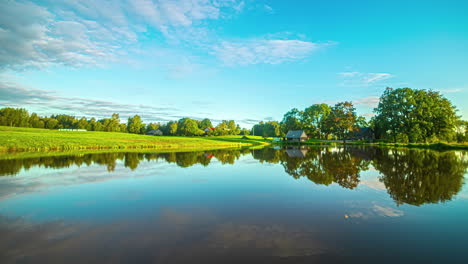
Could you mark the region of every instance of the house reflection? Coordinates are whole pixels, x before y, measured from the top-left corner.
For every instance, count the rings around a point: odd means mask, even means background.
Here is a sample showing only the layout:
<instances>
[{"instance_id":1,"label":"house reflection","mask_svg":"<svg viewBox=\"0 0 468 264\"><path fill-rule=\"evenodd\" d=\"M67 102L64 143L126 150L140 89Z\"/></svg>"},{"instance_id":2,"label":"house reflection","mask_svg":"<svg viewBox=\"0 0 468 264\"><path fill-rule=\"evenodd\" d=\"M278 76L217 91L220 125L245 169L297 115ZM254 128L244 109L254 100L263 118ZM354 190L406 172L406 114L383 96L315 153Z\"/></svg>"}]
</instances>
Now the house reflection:
<instances>
[{"instance_id":1,"label":"house reflection","mask_svg":"<svg viewBox=\"0 0 468 264\"><path fill-rule=\"evenodd\" d=\"M305 158L308 151L308 148L305 146L299 146L295 147L289 147L285 149L285 150L287 154L290 158Z\"/></svg>"}]
</instances>

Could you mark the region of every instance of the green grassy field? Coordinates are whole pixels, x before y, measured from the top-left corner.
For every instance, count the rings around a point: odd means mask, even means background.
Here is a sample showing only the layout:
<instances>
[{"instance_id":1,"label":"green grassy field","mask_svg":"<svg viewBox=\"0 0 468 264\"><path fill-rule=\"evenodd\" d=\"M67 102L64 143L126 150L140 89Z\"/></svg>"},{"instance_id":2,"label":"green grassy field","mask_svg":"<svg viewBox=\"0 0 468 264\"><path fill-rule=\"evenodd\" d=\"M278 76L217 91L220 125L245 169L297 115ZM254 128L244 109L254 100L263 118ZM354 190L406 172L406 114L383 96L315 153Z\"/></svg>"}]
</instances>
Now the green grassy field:
<instances>
[{"instance_id":1,"label":"green grassy field","mask_svg":"<svg viewBox=\"0 0 468 264\"><path fill-rule=\"evenodd\" d=\"M249 139L242 139L242 136L210 137L175 137L169 136L165 137L130 134L126 133L96 132L93 131L81 132L62 131L43 129L8 127L0 126L0 152L42 151L59 151L82 150L123 149L147 149L170 150L178 149L183 150L192 150L234 147L250 146L262 144L268 144L268 142L260 137L249 137Z\"/></svg>"}]
</instances>

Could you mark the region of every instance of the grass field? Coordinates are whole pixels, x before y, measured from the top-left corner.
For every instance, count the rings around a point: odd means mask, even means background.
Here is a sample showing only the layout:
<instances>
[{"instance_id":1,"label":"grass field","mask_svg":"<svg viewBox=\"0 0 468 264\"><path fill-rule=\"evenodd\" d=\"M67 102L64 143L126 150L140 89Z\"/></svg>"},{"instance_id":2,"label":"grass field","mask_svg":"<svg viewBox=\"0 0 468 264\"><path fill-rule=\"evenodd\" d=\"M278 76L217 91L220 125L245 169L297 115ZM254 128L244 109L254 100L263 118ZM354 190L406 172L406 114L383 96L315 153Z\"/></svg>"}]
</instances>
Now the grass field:
<instances>
[{"instance_id":1,"label":"grass field","mask_svg":"<svg viewBox=\"0 0 468 264\"><path fill-rule=\"evenodd\" d=\"M152 136L123 133L105 132L96 132L92 131L82 132L61 131L44 129L26 128L8 127L0 126L0 152L42 151L59 151L82 150L123 149L157 149L172 150L176 149L185 150L211 149L216 148L235 147L250 146L262 144L268 144L268 142L260 137L249 137L249 139L242 139L242 136L210 137L192 137Z\"/></svg>"}]
</instances>

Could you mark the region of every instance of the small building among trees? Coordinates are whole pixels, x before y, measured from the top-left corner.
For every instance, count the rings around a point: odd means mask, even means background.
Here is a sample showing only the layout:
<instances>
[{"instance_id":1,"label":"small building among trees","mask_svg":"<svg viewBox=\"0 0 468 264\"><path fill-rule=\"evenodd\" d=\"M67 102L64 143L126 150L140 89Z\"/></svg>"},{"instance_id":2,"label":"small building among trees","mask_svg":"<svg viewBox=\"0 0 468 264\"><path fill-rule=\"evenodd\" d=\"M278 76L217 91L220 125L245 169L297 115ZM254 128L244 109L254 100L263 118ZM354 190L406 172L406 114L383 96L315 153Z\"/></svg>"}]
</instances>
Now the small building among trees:
<instances>
[{"instance_id":1,"label":"small building among trees","mask_svg":"<svg viewBox=\"0 0 468 264\"><path fill-rule=\"evenodd\" d=\"M361 127L363 128L359 128L353 133L352 134L350 139L353 140L360 140L372 142L375 138L373 129L369 127Z\"/></svg>"},{"instance_id":2,"label":"small building among trees","mask_svg":"<svg viewBox=\"0 0 468 264\"><path fill-rule=\"evenodd\" d=\"M160 136L164 135L162 134L164 133L160 130L158 129L156 130L151 130L147 132L147 135Z\"/></svg>"},{"instance_id":3,"label":"small building among trees","mask_svg":"<svg viewBox=\"0 0 468 264\"><path fill-rule=\"evenodd\" d=\"M308 138L307 134L303 131L305 130L290 130L284 138L285 141L292 142L305 142Z\"/></svg>"},{"instance_id":4,"label":"small building among trees","mask_svg":"<svg viewBox=\"0 0 468 264\"><path fill-rule=\"evenodd\" d=\"M207 133L213 132L215 129L214 127L208 127L204 129L204 132Z\"/></svg>"}]
</instances>

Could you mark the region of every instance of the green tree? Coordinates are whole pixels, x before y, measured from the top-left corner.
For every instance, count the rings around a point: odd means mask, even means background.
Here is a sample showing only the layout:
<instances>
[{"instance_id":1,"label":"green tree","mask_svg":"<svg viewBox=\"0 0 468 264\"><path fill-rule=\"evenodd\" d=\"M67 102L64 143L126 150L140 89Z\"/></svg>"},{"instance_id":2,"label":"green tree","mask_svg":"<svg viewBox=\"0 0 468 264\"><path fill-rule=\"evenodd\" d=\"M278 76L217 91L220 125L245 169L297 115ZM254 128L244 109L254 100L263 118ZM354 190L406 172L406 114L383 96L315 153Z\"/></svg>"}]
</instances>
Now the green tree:
<instances>
[{"instance_id":1,"label":"green tree","mask_svg":"<svg viewBox=\"0 0 468 264\"><path fill-rule=\"evenodd\" d=\"M247 128L242 128L240 134L241 135L246 135L244 136L250 135L250 130L246 129Z\"/></svg>"},{"instance_id":2,"label":"green tree","mask_svg":"<svg viewBox=\"0 0 468 264\"><path fill-rule=\"evenodd\" d=\"M303 129L303 125L301 122L302 112L297 109L298 108L293 108L285 114L282 121L281 120L281 125L282 129L285 134L290 130L299 130Z\"/></svg>"},{"instance_id":3,"label":"green tree","mask_svg":"<svg viewBox=\"0 0 468 264\"><path fill-rule=\"evenodd\" d=\"M331 107L326 104L314 104L307 108L302 112L301 121L306 132L310 136L320 138L324 137L323 129L325 124L325 121L328 117L331 111Z\"/></svg>"},{"instance_id":4,"label":"green tree","mask_svg":"<svg viewBox=\"0 0 468 264\"><path fill-rule=\"evenodd\" d=\"M120 130L120 120L119 115L118 113L114 113L111 118L107 118L99 121L102 123L103 127L103 131L112 132L119 132Z\"/></svg>"},{"instance_id":5,"label":"green tree","mask_svg":"<svg viewBox=\"0 0 468 264\"><path fill-rule=\"evenodd\" d=\"M27 110L22 108L16 108L18 109L8 107L0 109L0 125L6 126L19 127L28 127L29 125L29 114Z\"/></svg>"},{"instance_id":6,"label":"green tree","mask_svg":"<svg viewBox=\"0 0 468 264\"><path fill-rule=\"evenodd\" d=\"M44 122L36 113L32 113L29 119L30 127L35 128L43 128L45 127L45 123Z\"/></svg>"},{"instance_id":7,"label":"green tree","mask_svg":"<svg viewBox=\"0 0 468 264\"><path fill-rule=\"evenodd\" d=\"M328 131L344 141L349 136L350 132L354 131L356 127L356 122L357 116L355 112L355 108L351 102L340 102L331 108L330 114L329 114L325 123L325 127Z\"/></svg>"},{"instance_id":8,"label":"green tree","mask_svg":"<svg viewBox=\"0 0 468 264\"><path fill-rule=\"evenodd\" d=\"M138 115L134 115L133 117L129 117L128 119L127 126L127 130L129 133L140 134L144 132L143 130L145 126L142 121L140 116Z\"/></svg>"},{"instance_id":9,"label":"green tree","mask_svg":"<svg viewBox=\"0 0 468 264\"><path fill-rule=\"evenodd\" d=\"M58 121L56 119L52 118L46 118L45 121L45 127L49 129L56 129L58 126Z\"/></svg>"},{"instance_id":10,"label":"green tree","mask_svg":"<svg viewBox=\"0 0 468 264\"><path fill-rule=\"evenodd\" d=\"M200 123L200 127L198 127L202 130L203 130L209 127L213 127L211 120L207 118L203 119Z\"/></svg>"},{"instance_id":11,"label":"green tree","mask_svg":"<svg viewBox=\"0 0 468 264\"><path fill-rule=\"evenodd\" d=\"M198 136L204 134L203 130L199 129L197 121L189 118L181 118L178 123L177 134L183 136Z\"/></svg>"},{"instance_id":12,"label":"green tree","mask_svg":"<svg viewBox=\"0 0 468 264\"><path fill-rule=\"evenodd\" d=\"M240 132L240 127L237 125L236 124L234 120L231 120L227 121L227 126L227 127L229 131L230 136L231 135L238 135ZM222 121L225 122L226 122L226 121Z\"/></svg>"},{"instance_id":13,"label":"green tree","mask_svg":"<svg viewBox=\"0 0 468 264\"><path fill-rule=\"evenodd\" d=\"M147 125L145 129L146 134L147 133L152 130L158 130L160 128L160 124L158 123L151 123L147 124Z\"/></svg>"},{"instance_id":14,"label":"green tree","mask_svg":"<svg viewBox=\"0 0 468 264\"><path fill-rule=\"evenodd\" d=\"M393 88L387 88L381 97L378 107L374 110L376 114L374 120L374 124L377 138L386 140L390 139L395 142L433 142L443 140L448 141L455 140L456 134L456 126L460 119L456 114L456 109L451 103L438 92L405 88L391 89Z\"/></svg>"},{"instance_id":15,"label":"green tree","mask_svg":"<svg viewBox=\"0 0 468 264\"><path fill-rule=\"evenodd\" d=\"M75 128L79 129L83 129L90 130L89 124L86 118L84 117L82 117L77 123L77 127Z\"/></svg>"},{"instance_id":16,"label":"green tree","mask_svg":"<svg viewBox=\"0 0 468 264\"><path fill-rule=\"evenodd\" d=\"M214 133L215 135L220 136L228 135L229 133L227 122L224 121L220 123L215 127Z\"/></svg>"}]
</instances>

